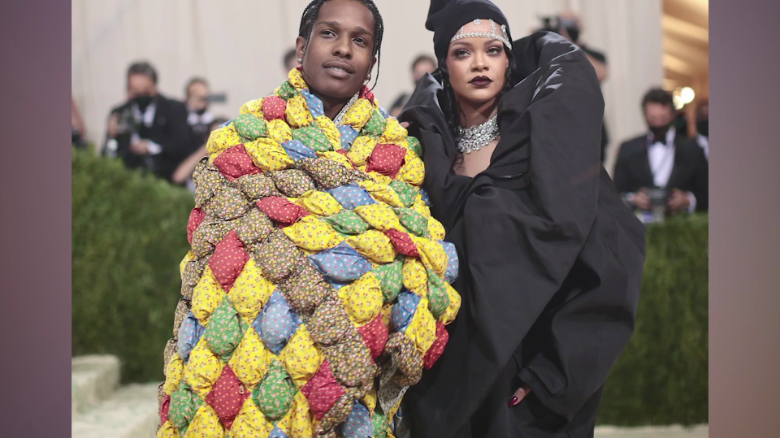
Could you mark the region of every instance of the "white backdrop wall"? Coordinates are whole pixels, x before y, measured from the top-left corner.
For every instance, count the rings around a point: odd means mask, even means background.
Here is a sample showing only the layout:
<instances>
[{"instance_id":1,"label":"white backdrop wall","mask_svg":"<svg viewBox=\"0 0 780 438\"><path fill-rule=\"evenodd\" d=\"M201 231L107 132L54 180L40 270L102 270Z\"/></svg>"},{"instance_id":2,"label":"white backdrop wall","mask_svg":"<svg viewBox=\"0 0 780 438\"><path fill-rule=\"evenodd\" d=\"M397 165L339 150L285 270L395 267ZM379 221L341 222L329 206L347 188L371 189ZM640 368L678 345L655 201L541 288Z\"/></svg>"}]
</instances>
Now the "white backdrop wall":
<instances>
[{"instance_id":1,"label":"white backdrop wall","mask_svg":"<svg viewBox=\"0 0 780 438\"><path fill-rule=\"evenodd\" d=\"M243 102L269 94L286 76L281 64L283 53L294 45L301 13L308 0L72 0L72 84L73 96L85 120L89 139L99 144L104 136L106 117L110 108L124 100L125 72L130 63L137 60L148 60L158 69L160 93L182 100L186 81L196 75L209 79L213 92L225 92L227 103L211 106L216 115L234 116ZM603 87L607 106L607 121L612 140L611 146L644 129L639 106L641 95L650 87L662 83L661 0L493 0L507 15L515 39L527 34L539 23L539 17L570 9L581 12L586 28L582 40L608 54L611 75ZM381 73L376 95L384 105L390 105L399 93L411 89L409 63L420 53L432 54L432 34L423 28L429 4L427 0L376 0L386 24ZM617 148L610 147L609 169Z\"/></svg>"}]
</instances>

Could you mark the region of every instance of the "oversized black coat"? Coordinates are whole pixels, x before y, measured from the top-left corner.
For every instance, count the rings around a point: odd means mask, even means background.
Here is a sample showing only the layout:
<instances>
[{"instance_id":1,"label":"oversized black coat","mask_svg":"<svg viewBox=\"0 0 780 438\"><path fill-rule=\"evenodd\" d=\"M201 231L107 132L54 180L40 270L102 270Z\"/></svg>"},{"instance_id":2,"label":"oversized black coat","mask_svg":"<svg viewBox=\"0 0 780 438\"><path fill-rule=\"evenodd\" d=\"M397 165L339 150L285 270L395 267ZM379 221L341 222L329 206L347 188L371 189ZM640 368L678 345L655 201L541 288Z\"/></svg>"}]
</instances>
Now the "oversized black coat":
<instances>
[{"instance_id":1,"label":"oversized black coat","mask_svg":"<svg viewBox=\"0 0 780 438\"><path fill-rule=\"evenodd\" d=\"M410 417L413 438L592 437L597 409L605 379L633 333L644 259L645 228L624 204L600 162L600 142L604 103L594 70L582 51L558 35L541 32L513 43L518 69L517 84L500 99L498 116L501 137L487 170L472 178L456 175L451 167L458 151L440 106L442 85L433 74L422 79L399 119L410 122L410 131L422 141L427 175L424 186L430 197L433 215L445 225L449 239L457 248L462 272L455 284L464 301L457 319L450 327L450 342L438 363L405 396L404 417ZM533 391L519 406L508 407L509 400L523 381Z\"/></svg>"}]
</instances>

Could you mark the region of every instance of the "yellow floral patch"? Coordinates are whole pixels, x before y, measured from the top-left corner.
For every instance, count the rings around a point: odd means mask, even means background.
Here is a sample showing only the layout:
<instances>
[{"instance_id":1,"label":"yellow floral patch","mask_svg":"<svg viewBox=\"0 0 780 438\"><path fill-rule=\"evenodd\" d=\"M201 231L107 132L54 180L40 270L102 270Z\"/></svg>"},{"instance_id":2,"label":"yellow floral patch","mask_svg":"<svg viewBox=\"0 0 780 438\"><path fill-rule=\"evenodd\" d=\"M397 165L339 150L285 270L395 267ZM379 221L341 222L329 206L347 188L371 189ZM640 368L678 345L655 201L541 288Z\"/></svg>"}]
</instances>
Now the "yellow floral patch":
<instances>
[{"instance_id":1,"label":"yellow floral patch","mask_svg":"<svg viewBox=\"0 0 780 438\"><path fill-rule=\"evenodd\" d=\"M277 427L283 431L289 438L309 438L314 436L312 424L315 417L311 414L307 398L299 391L295 396L292 406L285 416L277 423Z\"/></svg>"},{"instance_id":2,"label":"yellow floral patch","mask_svg":"<svg viewBox=\"0 0 780 438\"><path fill-rule=\"evenodd\" d=\"M211 315L217 308L224 298L225 293L222 287L219 283L209 267L206 267L200 280L193 290L192 306L191 310L203 327L207 326Z\"/></svg>"},{"instance_id":3,"label":"yellow floral patch","mask_svg":"<svg viewBox=\"0 0 780 438\"><path fill-rule=\"evenodd\" d=\"M290 168L294 165L294 161L280 145L276 141L271 139L262 138L245 144L246 151L250 156L255 164L264 171L275 171Z\"/></svg>"},{"instance_id":4,"label":"yellow floral patch","mask_svg":"<svg viewBox=\"0 0 780 438\"><path fill-rule=\"evenodd\" d=\"M225 431L220 421L218 416L212 407L204 403L197 411L185 435L185 438L221 438L225 437Z\"/></svg>"},{"instance_id":5,"label":"yellow floral patch","mask_svg":"<svg viewBox=\"0 0 780 438\"><path fill-rule=\"evenodd\" d=\"M180 438L180 433L170 421L166 421L160 428L157 432L156 437L159 438Z\"/></svg>"},{"instance_id":6,"label":"yellow floral patch","mask_svg":"<svg viewBox=\"0 0 780 438\"><path fill-rule=\"evenodd\" d=\"M401 126L397 119L393 118L387 118L386 121L385 131L383 133L379 141L382 144L396 144L406 139L408 133L406 129Z\"/></svg>"},{"instance_id":7,"label":"yellow floral patch","mask_svg":"<svg viewBox=\"0 0 780 438\"><path fill-rule=\"evenodd\" d=\"M252 114L256 116L261 119L265 118L262 111L263 98L247 102L243 104L240 110L240 114Z\"/></svg>"},{"instance_id":8,"label":"yellow floral patch","mask_svg":"<svg viewBox=\"0 0 780 438\"><path fill-rule=\"evenodd\" d=\"M245 334L242 340L228 363L240 381L246 385L251 391L258 385L266 374L268 369L268 363L272 354L266 348L256 331L250 327Z\"/></svg>"},{"instance_id":9,"label":"yellow floral patch","mask_svg":"<svg viewBox=\"0 0 780 438\"><path fill-rule=\"evenodd\" d=\"M330 216L339 213L343 208L335 198L328 193L316 190L310 190L302 195L298 203L302 207L308 211L318 216Z\"/></svg>"},{"instance_id":10,"label":"yellow floral patch","mask_svg":"<svg viewBox=\"0 0 780 438\"><path fill-rule=\"evenodd\" d=\"M213 131L210 135L207 144L207 152L209 153L211 161L224 151L232 147L242 143L241 137L237 134L232 126L226 126Z\"/></svg>"},{"instance_id":11,"label":"yellow floral patch","mask_svg":"<svg viewBox=\"0 0 780 438\"><path fill-rule=\"evenodd\" d=\"M379 282L373 273L369 272L359 279L339 290L338 295L345 309L354 322L359 325L367 323L375 319L382 309L384 298L381 287Z\"/></svg>"},{"instance_id":12,"label":"yellow floral patch","mask_svg":"<svg viewBox=\"0 0 780 438\"><path fill-rule=\"evenodd\" d=\"M233 306L246 323L251 323L268 300L275 290L275 286L270 281L263 277L262 272L257 266L254 259L250 258L235 282L228 296Z\"/></svg>"},{"instance_id":13,"label":"yellow floral patch","mask_svg":"<svg viewBox=\"0 0 780 438\"><path fill-rule=\"evenodd\" d=\"M360 181L359 186L360 186L367 190L374 199L379 202L385 203L394 208L402 208L404 205L398 194L391 188L387 185L380 184L370 180Z\"/></svg>"},{"instance_id":14,"label":"yellow floral patch","mask_svg":"<svg viewBox=\"0 0 780 438\"><path fill-rule=\"evenodd\" d=\"M301 72L297 69L292 69L288 75L288 79L292 86L297 89L307 89L308 91L308 86L302 76Z\"/></svg>"},{"instance_id":15,"label":"yellow floral patch","mask_svg":"<svg viewBox=\"0 0 780 438\"><path fill-rule=\"evenodd\" d=\"M354 162L356 166L365 166L377 145L376 139L368 136L360 136L355 140L348 153L348 157Z\"/></svg>"},{"instance_id":16,"label":"yellow floral patch","mask_svg":"<svg viewBox=\"0 0 780 438\"><path fill-rule=\"evenodd\" d=\"M300 326L287 345L282 351L279 358L288 373L292 377L293 381L298 389L302 387L315 375L323 361L323 357L321 353L315 346L308 331L305 326Z\"/></svg>"},{"instance_id":17,"label":"yellow floral patch","mask_svg":"<svg viewBox=\"0 0 780 438\"><path fill-rule=\"evenodd\" d=\"M334 151L342 149L341 144L341 134L340 132L332 120L326 116L320 116L315 118L314 122L321 130L325 135L329 141Z\"/></svg>"},{"instance_id":18,"label":"yellow floral patch","mask_svg":"<svg viewBox=\"0 0 780 438\"><path fill-rule=\"evenodd\" d=\"M284 143L293 139L292 131L290 127L284 120L280 119L275 119L267 122L267 128L269 133L269 137L274 141L280 145Z\"/></svg>"},{"instance_id":19,"label":"yellow floral patch","mask_svg":"<svg viewBox=\"0 0 780 438\"><path fill-rule=\"evenodd\" d=\"M416 347L421 355L425 355L436 339L436 323L431 313L427 311L416 311L411 322L406 330L405 335L414 341ZM423 298L419 304L419 309L427 309L429 304L427 299Z\"/></svg>"},{"instance_id":20,"label":"yellow floral patch","mask_svg":"<svg viewBox=\"0 0 780 438\"><path fill-rule=\"evenodd\" d=\"M346 112L344 119L344 124L349 125L356 129L361 130L368 122L372 118L374 107L372 103L366 99L360 99Z\"/></svg>"},{"instance_id":21,"label":"yellow floral patch","mask_svg":"<svg viewBox=\"0 0 780 438\"><path fill-rule=\"evenodd\" d=\"M397 179L412 185L419 186L423 183L425 175L425 170L423 161L413 152L410 150L406 151L405 163L401 168L397 177Z\"/></svg>"},{"instance_id":22,"label":"yellow floral patch","mask_svg":"<svg viewBox=\"0 0 780 438\"><path fill-rule=\"evenodd\" d=\"M441 276L442 276L446 273L448 257L443 246L437 242L432 240L413 236L411 236L420 254L420 258L425 267L431 269Z\"/></svg>"},{"instance_id":23,"label":"yellow floral patch","mask_svg":"<svg viewBox=\"0 0 780 438\"><path fill-rule=\"evenodd\" d=\"M395 213L387 204L378 203L377 204L365 205L357 207L354 210L361 218L373 228L380 231L397 230L397 231L406 232Z\"/></svg>"},{"instance_id":24,"label":"yellow floral patch","mask_svg":"<svg viewBox=\"0 0 780 438\"><path fill-rule=\"evenodd\" d=\"M313 118L308 108L305 98L302 95L298 94L287 100L286 113L286 118L292 128L296 129L310 125L313 121Z\"/></svg>"},{"instance_id":25,"label":"yellow floral patch","mask_svg":"<svg viewBox=\"0 0 780 438\"><path fill-rule=\"evenodd\" d=\"M233 438L244 438L267 437L273 430L274 426L267 419L251 398L249 398L242 407L231 428L230 435Z\"/></svg>"},{"instance_id":26,"label":"yellow floral patch","mask_svg":"<svg viewBox=\"0 0 780 438\"><path fill-rule=\"evenodd\" d=\"M170 395L178 389L184 373L184 362L178 353L174 353L166 369L166 379L162 390L167 394Z\"/></svg>"},{"instance_id":27,"label":"yellow floral patch","mask_svg":"<svg viewBox=\"0 0 780 438\"><path fill-rule=\"evenodd\" d=\"M423 298L427 298L428 286L427 288L428 274L423 264L419 259L411 257L406 257L403 264L403 283L404 287L413 293Z\"/></svg>"},{"instance_id":28,"label":"yellow floral patch","mask_svg":"<svg viewBox=\"0 0 780 438\"><path fill-rule=\"evenodd\" d=\"M345 167L345 168L351 170L355 168L348 157L340 153L333 151L324 152L318 153L318 156L338 163Z\"/></svg>"},{"instance_id":29,"label":"yellow floral patch","mask_svg":"<svg viewBox=\"0 0 780 438\"><path fill-rule=\"evenodd\" d=\"M378 263L391 263L395 258L396 252L388 236L381 232L376 230L370 230L357 236L352 236L347 239L347 243L355 249L362 255L367 258Z\"/></svg>"},{"instance_id":30,"label":"yellow floral patch","mask_svg":"<svg viewBox=\"0 0 780 438\"><path fill-rule=\"evenodd\" d=\"M197 259L193 252L193 251L190 250L183 259L180 263L180 272L182 280L183 282L184 280L184 272L186 267L189 262L194 261Z\"/></svg>"},{"instance_id":31,"label":"yellow floral patch","mask_svg":"<svg viewBox=\"0 0 780 438\"><path fill-rule=\"evenodd\" d=\"M439 221L432 217L428 216L428 230L433 240L440 241L444 239L446 235L446 232L444 227Z\"/></svg>"},{"instance_id":32,"label":"yellow floral patch","mask_svg":"<svg viewBox=\"0 0 780 438\"><path fill-rule=\"evenodd\" d=\"M299 220L293 225L282 229L283 233L300 248L310 251L320 251L332 248L338 245L342 241L342 237L331 226L324 222L313 216L306 216Z\"/></svg>"},{"instance_id":33,"label":"yellow floral patch","mask_svg":"<svg viewBox=\"0 0 780 438\"><path fill-rule=\"evenodd\" d=\"M461 297L453 287L449 283L445 283L444 287L445 287L449 297L450 303L445 312L441 315L439 319L443 324L448 325L454 321L456 317L461 306Z\"/></svg>"},{"instance_id":34,"label":"yellow floral patch","mask_svg":"<svg viewBox=\"0 0 780 438\"><path fill-rule=\"evenodd\" d=\"M193 391L203 398L207 396L220 376L224 365L216 355L209 350L204 336L192 351L188 362L185 368L184 379L186 383L192 387Z\"/></svg>"}]
</instances>

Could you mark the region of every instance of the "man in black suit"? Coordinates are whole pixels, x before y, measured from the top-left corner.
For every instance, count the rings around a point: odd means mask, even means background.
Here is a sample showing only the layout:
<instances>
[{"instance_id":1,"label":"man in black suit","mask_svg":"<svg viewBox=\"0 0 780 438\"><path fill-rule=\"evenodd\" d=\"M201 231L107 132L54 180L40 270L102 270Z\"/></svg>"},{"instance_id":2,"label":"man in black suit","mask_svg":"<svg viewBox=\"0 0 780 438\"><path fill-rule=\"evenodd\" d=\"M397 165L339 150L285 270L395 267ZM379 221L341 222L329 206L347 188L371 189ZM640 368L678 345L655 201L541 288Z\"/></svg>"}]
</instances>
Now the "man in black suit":
<instances>
[{"instance_id":1,"label":"man in black suit","mask_svg":"<svg viewBox=\"0 0 780 438\"><path fill-rule=\"evenodd\" d=\"M678 133L672 126L674 115L673 96L667 91L656 88L649 91L643 98L642 105L649 132L631 140L624 142L621 146L614 172L614 183L626 201L638 210L647 211L652 209L650 193L650 189L662 189L666 191L667 214L676 214L681 212L708 211L708 163L702 148L693 140L686 137L685 133Z\"/></svg>"},{"instance_id":2,"label":"man in black suit","mask_svg":"<svg viewBox=\"0 0 780 438\"><path fill-rule=\"evenodd\" d=\"M170 181L174 171L181 162L199 147L196 136L188 123L188 113L184 104L178 101L166 98L157 92L157 73L151 65L144 62L131 64L127 74L127 102L111 110L107 132L107 141L104 154L121 158L129 168L145 168L162 178Z\"/></svg>"}]
</instances>

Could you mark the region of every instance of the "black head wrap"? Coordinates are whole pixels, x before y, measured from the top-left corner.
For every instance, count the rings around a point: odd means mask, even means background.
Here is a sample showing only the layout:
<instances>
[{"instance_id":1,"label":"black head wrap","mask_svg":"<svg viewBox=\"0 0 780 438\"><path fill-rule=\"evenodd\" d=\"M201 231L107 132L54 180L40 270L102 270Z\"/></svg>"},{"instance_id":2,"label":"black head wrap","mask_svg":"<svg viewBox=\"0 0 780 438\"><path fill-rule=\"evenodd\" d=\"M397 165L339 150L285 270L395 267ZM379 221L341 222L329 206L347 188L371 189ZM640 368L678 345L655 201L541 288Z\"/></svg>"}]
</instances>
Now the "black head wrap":
<instances>
[{"instance_id":1,"label":"black head wrap","mask_svg":"<svg viewBox=\"0 0 780 438\"><path fill-rule=\"evenodd\" d=\"M494 21L497 25L496 33L500 33L500 26L505 24L507 40L511 43L512 39L507 19L498 7L489 0L431 0L426 26L427 29L434 32L434 49L437 59L446 59L446 54L451 40L464 25L477 19L489 19Z\"/></svg>"}]
</instances>

